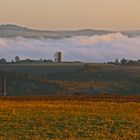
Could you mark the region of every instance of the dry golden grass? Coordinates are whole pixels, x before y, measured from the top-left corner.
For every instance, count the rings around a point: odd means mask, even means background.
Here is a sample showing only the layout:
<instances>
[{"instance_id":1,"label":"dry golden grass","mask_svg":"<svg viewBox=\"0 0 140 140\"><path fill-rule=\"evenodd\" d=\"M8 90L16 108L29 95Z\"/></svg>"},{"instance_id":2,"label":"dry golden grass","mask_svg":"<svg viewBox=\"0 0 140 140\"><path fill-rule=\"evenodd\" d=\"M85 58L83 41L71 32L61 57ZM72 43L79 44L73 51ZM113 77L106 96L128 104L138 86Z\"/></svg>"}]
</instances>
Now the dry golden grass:
<instances>
[{"instance_id":1,"label":"dry golden grass","mask_svg":"<svg viewBox=\"0 0 140 140\"><path fill-rule=\"evenodd\" d=\"M51 99L46 101L13 101L15 100L9 101L3 101L5 100L0 101L0 140L8 140L6 139L14 140L18 140L22 139L24 140L28 139L39 140L48 140L52 139L59 140L65 139L76 140L120 140L140 140L140 102L127 102L123 103L115 102L100 102L89 100L55 100Z\"/></svg>"}]
</instances>

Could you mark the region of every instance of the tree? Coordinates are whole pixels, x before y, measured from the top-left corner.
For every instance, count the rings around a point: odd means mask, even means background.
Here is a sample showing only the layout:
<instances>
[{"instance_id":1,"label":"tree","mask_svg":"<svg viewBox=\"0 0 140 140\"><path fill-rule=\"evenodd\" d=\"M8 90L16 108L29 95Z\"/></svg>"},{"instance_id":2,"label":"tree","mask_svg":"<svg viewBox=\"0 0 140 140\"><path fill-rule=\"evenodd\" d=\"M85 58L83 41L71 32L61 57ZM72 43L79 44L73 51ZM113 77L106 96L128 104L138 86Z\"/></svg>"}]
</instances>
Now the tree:
<instances>
[{"instance_id":1,"label":"tree","mask_svg":"<svg viewBox=\"0 0 140 140\"><path fill-rule=\"evenodd\" d=\"M121 64L123 65L127 64L128 61L124 58L121 60Z\"/></svg>"},{"instance_id":2,"label":"tree","mask_svg":"<svg viewBox=\"0 0 140 140\"><path fill-rule=\"evenodd\" d=\"M119 64L119 60L117 58L115 61L116 66L117 65Z\"/></svg>"},{"instance_id":3,"label":"tree","mask_svg":"<svg viewBox=\"0 0 140 140\"><path fill-rule=\"evenodd\" d=\"M15 59L16 62L19 62L20 61L20 57L18 56L16 56Z\"/></svg>"},{"instance_id":4,"label":"tree","mask_svg":"<svg viewBox=\"0 0 140 140\"><path fill-rule=\"evenodd\" d=\"M6 59L5 58L1 58L3 59L0 59L0 63L6 63Z\"/></svg>"}]
</instances>

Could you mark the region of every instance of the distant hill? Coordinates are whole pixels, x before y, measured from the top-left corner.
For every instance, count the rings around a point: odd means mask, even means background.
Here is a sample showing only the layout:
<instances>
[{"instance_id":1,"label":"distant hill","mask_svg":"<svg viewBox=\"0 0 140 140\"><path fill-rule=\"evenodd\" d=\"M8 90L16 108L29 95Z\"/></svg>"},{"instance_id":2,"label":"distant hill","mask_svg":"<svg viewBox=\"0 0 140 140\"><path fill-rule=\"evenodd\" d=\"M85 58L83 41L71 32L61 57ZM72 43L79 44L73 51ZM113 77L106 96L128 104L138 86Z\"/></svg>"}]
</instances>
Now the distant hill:
<instances>
[{"instance_id":1,"label":"distant hill","mask_svg":"<svg viewBox=\"0 0 140 140\"><path fill-rule=\"evenodd\" d=\"M71 31L58 31L42 30L37 30L31 29L24 27L19 26L10 24L6 24L8 25L0 25L0 37L13 37L20 36L28 38L40 38L38 37L50 38L54 39L65 38L76 36L85 36L102 35L111 33L115 33L115 31L99 30L87 29ZM122 33L128 35L129 37L133 37L140 36L140 30L136 30L138 31L122 31Z\"/></svg>"},{"instance_id":2,"label":"distant hill","mask_svg":"<svg viewBox=\"0 0 140 140\"><path fill-rule=\"evenodd\" d=\"M132 30L128 31L123 31L121 32L129 36L130 37L136 37L140 36L140 30Z\"/></svg>"}]
</instances>

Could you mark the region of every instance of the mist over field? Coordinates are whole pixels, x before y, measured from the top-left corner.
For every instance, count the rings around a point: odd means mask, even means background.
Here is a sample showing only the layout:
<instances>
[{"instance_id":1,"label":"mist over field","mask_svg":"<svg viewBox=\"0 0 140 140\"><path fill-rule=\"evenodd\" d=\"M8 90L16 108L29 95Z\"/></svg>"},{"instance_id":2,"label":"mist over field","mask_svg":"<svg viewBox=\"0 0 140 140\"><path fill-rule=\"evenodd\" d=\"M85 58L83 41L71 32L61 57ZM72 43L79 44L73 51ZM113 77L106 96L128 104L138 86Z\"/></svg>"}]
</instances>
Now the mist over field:
<instances>
[{"instance_id":1,"label":"mist over field","mask_svg":"<svg viewBox=\"0 0 140 140\"><path fill-rule=\"evenodd\" d=\"M126 35L124 35L121 33L112 33L104 35L84 36L77 36L69 38L51 39L43 38L26 38L18 36L19 37L7 38L0 38L0 58L5 58L9 61L13 59L17 54L22 59L30 58L31 59L41 59L39 58L48 59L53 59L54 53L57 51L61 51L63 54L63 60L65 61L69 61L100 62L115 61L116 58L121 59L123 58L136 60L140 58L140 37L133 37L131 38Z\"/></svg>"}]
</instances>

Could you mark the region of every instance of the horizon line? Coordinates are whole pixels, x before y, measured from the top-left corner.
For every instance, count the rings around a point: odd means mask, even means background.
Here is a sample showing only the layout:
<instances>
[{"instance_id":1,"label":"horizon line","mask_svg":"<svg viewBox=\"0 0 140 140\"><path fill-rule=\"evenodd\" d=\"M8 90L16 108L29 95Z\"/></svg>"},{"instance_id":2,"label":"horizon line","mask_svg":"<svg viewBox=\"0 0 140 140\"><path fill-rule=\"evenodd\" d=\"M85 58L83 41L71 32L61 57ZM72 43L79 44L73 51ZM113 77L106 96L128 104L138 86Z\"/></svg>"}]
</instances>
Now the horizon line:
<instances>
[{"instance_id":1,"label":"horizon line","mask_svg":"<svg viewBox=\"0 0 140 140\"><path fill-rule=\"evenodd\" d=\"M140 31L140 29L129 29L125 30L127 29L123 30L119 30L107 29L108 28L104 29L98 29L90 27L86 27L74 29L44 29L46 28L42 29L36 28L30 26L26 26L18 24L10 23L5 23L3 24L4 23L0 24L0 26L15 26L28 29L32 30L47 31L75 31L86 30L90 30L105 31L119 32L130 31Z\"/></svg>"}]
</instances>

